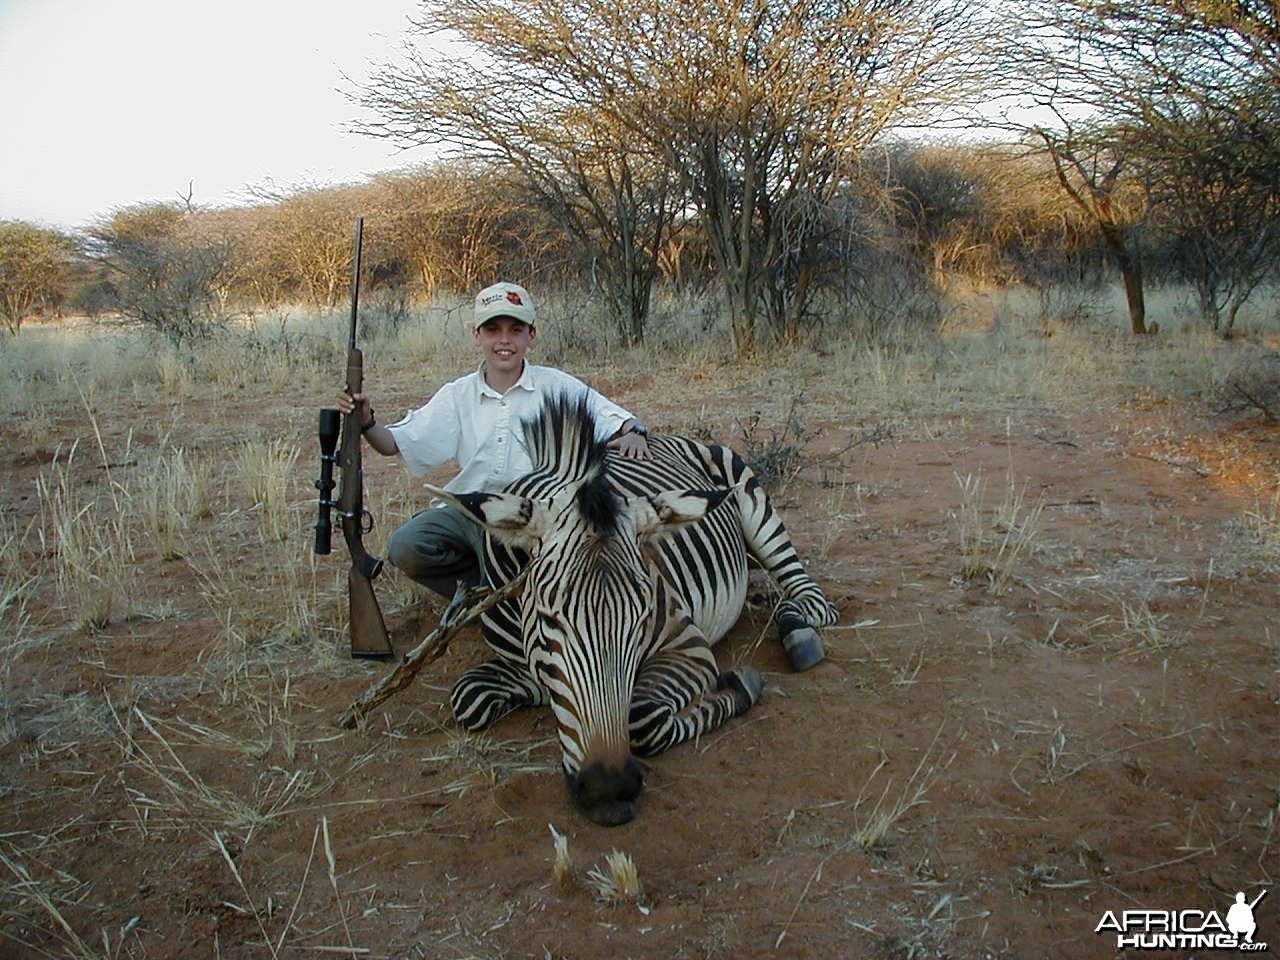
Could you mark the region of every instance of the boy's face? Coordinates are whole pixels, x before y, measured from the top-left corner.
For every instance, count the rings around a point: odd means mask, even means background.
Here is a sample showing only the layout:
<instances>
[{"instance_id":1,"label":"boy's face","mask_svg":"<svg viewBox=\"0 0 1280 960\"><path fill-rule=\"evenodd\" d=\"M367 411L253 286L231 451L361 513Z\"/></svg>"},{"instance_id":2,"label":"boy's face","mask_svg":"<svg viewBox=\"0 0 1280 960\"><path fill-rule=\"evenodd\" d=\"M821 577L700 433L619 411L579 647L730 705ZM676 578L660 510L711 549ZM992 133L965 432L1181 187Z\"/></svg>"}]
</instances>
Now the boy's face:
<instances>
[{"instance_id":1,"label":"boy's face","mask_svg":"<svg viewBox=\"0 0 1280 960\"><path fill-rule=\"evenodd\" d=\"M522 370L525 355L536 338L536 328L520 320L510 317L495 317L486 321L474 330L475 341L482 353L487 370L497 373L517 373Z\"/></svg>"}]
</instances>

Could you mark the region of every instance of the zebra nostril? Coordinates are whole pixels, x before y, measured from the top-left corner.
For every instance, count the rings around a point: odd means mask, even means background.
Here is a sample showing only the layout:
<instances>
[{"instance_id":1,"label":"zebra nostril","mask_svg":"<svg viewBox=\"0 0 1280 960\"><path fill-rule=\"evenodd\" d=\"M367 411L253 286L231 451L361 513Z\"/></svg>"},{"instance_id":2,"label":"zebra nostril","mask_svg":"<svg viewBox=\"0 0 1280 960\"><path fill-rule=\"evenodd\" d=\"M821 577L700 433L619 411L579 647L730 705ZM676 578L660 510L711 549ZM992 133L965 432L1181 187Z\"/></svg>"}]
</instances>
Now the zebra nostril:
<instances>
[{"instance_id":1,"label":"zebra nostril","mask_svg":"<svg viewBox=\"0 0 1280 960\"><path fill-rule=\"evenodd\" d=\"M632 801L638 799L643 789L643 775L639 764L632 757L628 757L622 770L621 783L622 787L620 794L624 799Z\"/></svg>"}]
</instances>

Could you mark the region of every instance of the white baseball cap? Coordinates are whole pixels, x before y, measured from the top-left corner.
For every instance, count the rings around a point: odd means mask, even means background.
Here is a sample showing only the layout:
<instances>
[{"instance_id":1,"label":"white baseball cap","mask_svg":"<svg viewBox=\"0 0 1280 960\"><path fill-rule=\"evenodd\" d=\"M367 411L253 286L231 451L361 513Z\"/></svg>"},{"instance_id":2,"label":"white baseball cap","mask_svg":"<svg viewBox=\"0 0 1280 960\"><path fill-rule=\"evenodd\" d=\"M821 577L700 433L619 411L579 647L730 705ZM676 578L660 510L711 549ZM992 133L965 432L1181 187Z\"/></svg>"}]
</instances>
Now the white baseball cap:
<instances>
[{"instance_id":1,"label":"white baseball cap","mask_svg":"<svg viewBox=\"0 0 1280 960\"><path fill-rule=\"evenodd\" d=\"M476 329L490 319L503 316L511 317L533 326L536 321L536 313L533 300L527 290L516 284L508 282L498 282L482 290L476 297L474 325Z\"/></svg>"}]
</instances>

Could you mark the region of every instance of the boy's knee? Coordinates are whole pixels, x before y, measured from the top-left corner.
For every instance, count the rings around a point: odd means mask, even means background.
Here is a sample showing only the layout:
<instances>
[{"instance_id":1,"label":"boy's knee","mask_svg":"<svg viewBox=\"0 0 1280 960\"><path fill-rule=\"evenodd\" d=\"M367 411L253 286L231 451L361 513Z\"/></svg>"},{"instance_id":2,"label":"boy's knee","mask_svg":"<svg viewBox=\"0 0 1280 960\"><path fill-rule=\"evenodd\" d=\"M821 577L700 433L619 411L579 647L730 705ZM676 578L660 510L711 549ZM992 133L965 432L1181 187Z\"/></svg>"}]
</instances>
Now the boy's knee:
<instances>
[{"instance_id":1,"label":"boy's knee","mask_svg":"<svg viewBox=\"0 0 1280 960\"><path fill-rule=\"evenodd\" d=\"M412 538L405 535L406 531L402 527L393 532L388 539L386 546L387 561L399 570L412 578L418 570L419 565L417 561Z\"/></svg>"},{"instance_id":2,"label":"boy's knee","mask_svg":"<svg viewBox=\"0 0 1280 960\"><path fill-rule=\"evenodd\" d=\"M451 596L459 580L473 585L480 580L480 560L471 545L452 536L447 527L441 529L438 517L427 515L410 521L393 532L388 539L386 546L387 561L411 579L446 597Z\"/></svg>"}]
</instances>

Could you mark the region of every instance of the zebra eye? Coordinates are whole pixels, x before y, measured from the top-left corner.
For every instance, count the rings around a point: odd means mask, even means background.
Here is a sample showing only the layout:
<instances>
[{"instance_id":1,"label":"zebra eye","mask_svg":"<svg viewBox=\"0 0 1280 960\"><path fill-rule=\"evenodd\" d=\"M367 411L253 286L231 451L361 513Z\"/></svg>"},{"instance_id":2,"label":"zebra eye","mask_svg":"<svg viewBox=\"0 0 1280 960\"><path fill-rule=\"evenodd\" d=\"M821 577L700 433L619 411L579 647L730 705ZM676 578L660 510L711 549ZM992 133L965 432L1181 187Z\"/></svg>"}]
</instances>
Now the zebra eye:
<instances>
[{"instance_id":1,"label":"zebra eye","mask_svg":"<svg viewBox=\"0 0 1280 960\"><path fill-rule=\"evenodd\" d=\"M545 632L550 632L557 635L563 635L566 630L566 626L563 620L555 613L551 611L537 610L537 616L538 624L541 630Z\"/></svg>"}]
</instances>

